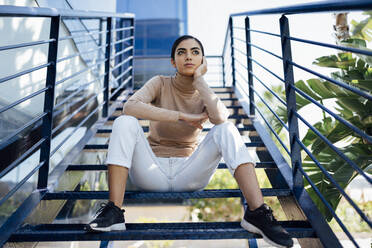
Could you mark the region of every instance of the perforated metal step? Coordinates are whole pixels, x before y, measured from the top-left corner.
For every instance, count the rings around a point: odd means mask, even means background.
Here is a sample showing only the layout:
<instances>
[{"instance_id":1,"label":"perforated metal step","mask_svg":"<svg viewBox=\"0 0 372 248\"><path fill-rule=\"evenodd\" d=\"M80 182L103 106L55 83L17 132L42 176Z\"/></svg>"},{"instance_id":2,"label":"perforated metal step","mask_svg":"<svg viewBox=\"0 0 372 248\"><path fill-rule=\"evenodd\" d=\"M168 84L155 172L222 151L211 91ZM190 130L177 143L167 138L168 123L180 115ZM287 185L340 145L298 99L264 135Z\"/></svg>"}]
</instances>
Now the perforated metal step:
<instances>
[{"instance_id":1,"label":"perforated metal step","mask_svg":"<svg viewBox=\"0 0 372 248\"><path fill-rule=\"evenodd\" d=\"M212 190L205 190L193 192L151 192L129 191L125 191L125 199L146 199L150 200L157 199L189 199L212 198L242 197L240 189L214 189ZM49 200L72 199L108 199L109 195L109 191L63 191L59 192L52 192L48 193L44 196L43 200ZM293 193L288 189L279 189L265 188L261 189L263 196L289 196Z\"/></svg>"},{"instance_id":2,"label":"perforated metal step","mask_svg":"<svg viewBox=\"0 0 372 248\"><path fill-rule=\"evenodd\" d=\"M48 224L33 226L29 225L21 228L10 237L9 242L20 240L27 242L34 241L76 241L99 240L166 240L189 239L193 240L202 239L238 239L261 238L261 236L256 234L250 233L241 228L239 222L205 222L201 223L126 223L127 231L118 231L89 233L85 231L86 224ZM308 222L303 221L283 221L279 222L288 232L293 238L309 238L316 237Z\"/></svg>"}]
</instances>

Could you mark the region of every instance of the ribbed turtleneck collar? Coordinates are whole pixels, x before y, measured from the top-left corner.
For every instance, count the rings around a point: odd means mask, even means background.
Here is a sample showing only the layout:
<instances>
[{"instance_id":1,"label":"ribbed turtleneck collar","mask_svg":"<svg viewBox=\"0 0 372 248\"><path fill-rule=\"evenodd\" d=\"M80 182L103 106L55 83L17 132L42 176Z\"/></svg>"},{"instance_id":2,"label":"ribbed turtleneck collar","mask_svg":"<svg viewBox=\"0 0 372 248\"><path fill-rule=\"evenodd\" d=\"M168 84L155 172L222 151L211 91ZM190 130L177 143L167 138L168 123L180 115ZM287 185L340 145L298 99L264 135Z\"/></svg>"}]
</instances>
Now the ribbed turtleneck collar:
<instances>
[{"instance_id":1,"label":"ribbed turtleneck collar","mask_svg":"<svg viewBox=\"0 0 372 248\"><path fill-rule=\"evenodd\" d=\"M173 77L172 83L176 89L185 94L193 94L196 90L192 84L194 79L192 75L191 77L182 75L180 73L176 72L176 73Z\"/></svg>"}]
</instances>

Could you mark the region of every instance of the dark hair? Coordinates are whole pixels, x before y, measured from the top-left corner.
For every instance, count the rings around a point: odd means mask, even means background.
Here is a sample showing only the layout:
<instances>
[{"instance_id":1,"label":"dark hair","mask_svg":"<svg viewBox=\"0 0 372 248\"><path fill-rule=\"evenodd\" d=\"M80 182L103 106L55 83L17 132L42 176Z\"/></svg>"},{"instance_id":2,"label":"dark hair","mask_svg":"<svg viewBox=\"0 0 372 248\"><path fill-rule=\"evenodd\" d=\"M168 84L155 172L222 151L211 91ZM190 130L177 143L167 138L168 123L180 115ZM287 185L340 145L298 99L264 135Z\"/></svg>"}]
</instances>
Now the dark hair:
<instances>
[{"instance_id":1,"label":"dark hair","mask_svg":"<svg viewBox=\"0 0 372 248\"><path fill-rule=\"evenodd\" d=\"M204 49L202 43L196 38L190 35L185 35L181 36L175 40L172 46L171 55L171 57L174 61L175 57L175 51L178 45L184 40L190 39L194 39L199 45L201 49L203 57L204 55Z\"/></svg>"}]
</instances>

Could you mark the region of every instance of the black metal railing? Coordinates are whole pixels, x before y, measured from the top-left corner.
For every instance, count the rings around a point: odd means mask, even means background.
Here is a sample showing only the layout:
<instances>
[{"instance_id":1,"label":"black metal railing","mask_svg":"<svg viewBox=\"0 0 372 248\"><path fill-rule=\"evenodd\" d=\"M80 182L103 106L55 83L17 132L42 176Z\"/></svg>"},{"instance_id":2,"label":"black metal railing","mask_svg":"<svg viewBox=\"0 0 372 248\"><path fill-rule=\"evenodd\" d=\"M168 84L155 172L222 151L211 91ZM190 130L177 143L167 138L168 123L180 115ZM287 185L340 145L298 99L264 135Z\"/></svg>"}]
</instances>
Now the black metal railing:
<instances>
[{"instance_id":1,"label":"black metal railing","mask_svg":"<svg viewBox=\"0 0 372 248\"><path fill-rule=\"evenodd\" d=\"M301 195L304 190L304 178L320 200L355 246L360 247L330 204L326 196L322 194L318 187L310 177L311 173L302 167L303 155L307 155L320 171L324 177L354 209L364 222L371 228L372 223L365 212L354 202L337 180L334 179L332 173L327 170L317 156L312 153L309 147L301 141L299 131L299 122L309 129L337 155L343 160L355 171L352 172L361 176L370 184L372 183L371 176L361 168L357 161L351 159L327 137L320 131L306 120L307 116L300 114L296 108L300 96L322 110L318 114L326 113L350 130L354 134L364 140L366 146L371 146L372 142L371 133L368 133L335 112L307 92L303 91L295 83L293 72L294 67L316 76L340 88L358 96L367 102L372 100L371 92L355 85L329 77L297 63L292 58L291 41L299 42L317 47L325 47L368 56L372 56L371 50L326 43L290 36L290 27L287 16L309 13L363 10L372 10L372 2L357 0L354 1L327 1L284 7L238 13L230 15L226 33L223 51L224 71L224 80L235 87L250 103L245 109L251 116L263 121L277 144L282 147L283 155L291 166L292 174L288 176L292 182L291 186L298 201L301 201ZM279 21L280 34L253 29L249 24L253 15L281 14ZM257 44L251 43L251 37L255 34L265 35L268 39L272 37L280 38L280 43L282 50L281 56ZM251 53L254 48L282 61L283 67L283 72L274 71L269 68L270 64L265 65ZM263 87L265 91L277 102L281 108L287 111L285 119L277 113L278 108L267 100L257 88ZM261 79L263 75L259 76L254 72L254 68L259 68L274 78L270 84ZM283 138L273 125L273 118L286 134L286 138ZM276 85L275 79L284 87L285 92L275 92L272 86ZM235 25L233 21L242 23L244 17L244 26ZM239 56L245 58L245 62L240 60ZM273 43L278 41L273 39Z\"/></svg>"},{"instance_id":2,"label":"black metal railing","mask_svg":"<svg viewBox=\"0 0 372 248\"><path fill-rule=\"evenodd\" d=\"M5 84L11 80L16 80L23 76L46 68L45 86L23 97L0 108L0 115L11 110L17 109L21 104L43 95L43 111L35 116L12 132L8 134L0 140L1 165L0 172L0 178L4 183L8 183L9 190L1 194L0 205L1 209L9 208L17 211L3 214L0 226L0 247L4 244L14 230L18 227L37 204L48 189L48 180L51 170L50 161L54 154L82 127L91 125L99 118L108 117L109 107L119 93L125 89L131 90L133 86L134 32L134 14L108 13L49 9L8 6L0 6L0 18L8 17L13 18L44 18L45 23L50 22L49 38L41 40L1 46L0 53L8 50L25 48L32 49L38 48L42 45L48 45L46 63L5 76L0 76L0 83ZM28 158L37 151L41 151L39 161L19 182L4 182L3 180L10 172L18 167ZM58 53L60 43L70 41L71 48L76 39L84 38L89 36L97 41L90 49L73 53L62 57ZM97 27L81 30L69 30L69 34L61 38L61 28L64 20L87 20L87 19L96 21ZM34 175L38 177L35 191L29 193L26 201L21 205L12 205L10 201L15 195ZM64 71L60 71L59 65L64 62L72 63L72 59L88 54L92 55L93 60L80 62L82 69L66 76ZM68 127L72 127L72 131L60 142L52 148L52 139ZM84 82L73 90L63 94L57 87L66 88L66 83L73 86L78 80ZM20 149L18 156L5 159L6 155ZM32 132L36 133L31 140L27 139ZM87 93L87 89L94 87L93 93Z\"/></svg>"}]
</instances>

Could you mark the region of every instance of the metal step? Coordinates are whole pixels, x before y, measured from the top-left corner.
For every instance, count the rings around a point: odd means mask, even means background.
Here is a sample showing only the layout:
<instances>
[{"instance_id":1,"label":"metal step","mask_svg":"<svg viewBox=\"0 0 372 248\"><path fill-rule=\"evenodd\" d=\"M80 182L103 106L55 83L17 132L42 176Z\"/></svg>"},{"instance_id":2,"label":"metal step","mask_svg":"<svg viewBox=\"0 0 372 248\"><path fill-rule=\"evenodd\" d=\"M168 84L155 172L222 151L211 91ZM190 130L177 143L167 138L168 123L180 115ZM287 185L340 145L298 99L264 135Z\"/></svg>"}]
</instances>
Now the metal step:
<instances>
[{"instance_id":1,"label":"metal step","mask_svg":"<svg viewBox=\"0 0 372 248\"><path fill-rule=\"evenodd\" d=\"M230 89L229 91L229 89L225 91L214 91L215 94L234 94L235 92L234 91ZM136 91L129 93L129 95L132 95L136 93Z\"/></svg>"},{"instance_id":2,"label":"metal step","mask_svg":"<svg viewBox=\"0 0 372 248\"><path fill-rule=\"evenodd\" d=\"M242 106L240 105L234 105L232 106L226 106L228 110L229 109L242 109ZM116 111L122 111L123 109L123 107L120 107L116 108Z\"/></svg>"},{"instance_id":3,"label":"metal step","mask_svg":"<svg viewBox=\"0 0 372 248\"><path fill-rule=\"evenodd\" d=\"M130 191L125 191L125 199L150 200L157 199L191 199L214 198L238 197L242 196L240 189L209 189L211 190L206 190L191 192L152 192ZM49 192L44 196L43 200L59 200L66 199L64 200L81 199L103 199L107 200L109 197L109 191L61 191L59 192ZM291 190L289 189L280 189L264 188L261 189L263 196L267 197L276 196L288 196L292 195Z\"/></svg>"},{"instance_id":4,"label":"metal step","mask_svg":"<svg viewBox=\"0 0 372 248\"><path fill-rule=\"evenodd\" d=\"M233 114L229 116L228 119L248 119L249 117L245 114ZM119 117L120 116L122 116L120 115L118 116L110 116L108 119L108 121L112 121ZM138 120L143 120L145 119L141 119L141 118Z\"/></svg>"},{"instance_id":5,"label":"metal step","mask_svg":"<svg viewBox=\"0 0 372 248\"><path fill-rule=\"evenodd\" d=\"M254 125L247 125L244 127L240 127L236 128L241 132L246 131L253 131L255 130L253 126ZM100 129L96 131L98 132L96 133L112 133L112 129ZM145 133L149 131L149 126L142 126L142 128ZM204 128L203 127L202 132L208 132L212 129L210 128Z\"/></svg>"},{"instance_id":6,"label":"metal step","mask_svg":"<svg viewBox=\"0 0 372 248\"><path fill-rule=\"evenodd\" d=\"M234 97L230 97L232 98L220 98L221 101L238 101L238 98ZM124 103L128 100L126 99L122 101Z\"/></svg>"},{"instance_id":7,"label":"metal step","mask_svg":"<svg viewBox=\"0 0 372 248\"><path fill-rule=\"evenodd\" d=\"M87 224L55 224L27 225L19 229L9 238L8 242L17 242L54 241L84 241L93 240L97 241L102 240L171 240L188 239L192 240L203 239L240 239L263 238L259 235L248 232L241 227L239 222L194 222L184 223L126 223L127 231L95 232L86 232ZM279 224L283 226L293 238L309 238L316 237L315 233L307 221L279 221Z\"/></svg>"},{"instance_id":8,"label":"metal step","mask_svg":"<svg viewBox=\"0 0 372 248\"><path fill-rule=\"evenodd\" d=\"M92 150L108 149L108 144L88 144L84 146L85 151L86 150ZM266 146L262 143L258 142L247 142L245 143L246 147L264 147Z\"/></svg>"},{"instance_id":9,"label":"metal step","mask_svg":"<svg viewBox=\"0 0 372 248\"><path fill-rule=\"evenodd\" d=\"M79 171L83 170L86 171L103 170L107 170L107 165L103 164L72 164L68 166L66 170L71 171ZM257 162L255 168L272 169L277 169L277 167L275 163L273 162ZM218 165L218 169L226 169L227 167L225 163L221 163Z\"/></svg>"}]
</instances>

